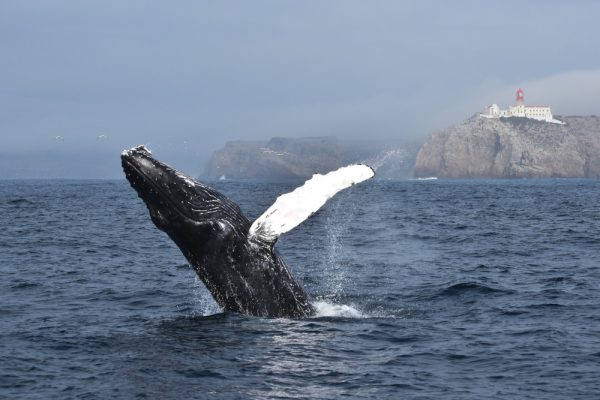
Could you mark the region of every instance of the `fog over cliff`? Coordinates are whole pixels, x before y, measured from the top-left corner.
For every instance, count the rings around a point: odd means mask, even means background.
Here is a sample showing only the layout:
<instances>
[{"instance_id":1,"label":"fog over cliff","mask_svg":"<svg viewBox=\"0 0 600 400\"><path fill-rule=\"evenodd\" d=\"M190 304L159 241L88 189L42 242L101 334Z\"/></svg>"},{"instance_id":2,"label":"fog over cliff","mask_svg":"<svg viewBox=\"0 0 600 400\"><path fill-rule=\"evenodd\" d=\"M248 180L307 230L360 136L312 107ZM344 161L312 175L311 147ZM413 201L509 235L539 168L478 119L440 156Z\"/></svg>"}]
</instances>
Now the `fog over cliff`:
<instances>
[{"instance_id":1,"label":"fog over cliff","mask_svg":"<svg viewBox=\"0 0 600 400\"><path fill-rule=\"evenodd\" d=\"M196 2L94 1L90 2L25 0L0 2L0 86L0 177L122 177L118 157L123 148L146 143L159 157L193 175L199 175L212 153L230 140L268 140L272 137L336 136L341 140L367 140L391 145L418 138L424 140L430 132L464 119L492 102L511 104L516 86L526 89L528 102L552 105L556 114L581 115L600 114L600 52L599 2L589 1L506 1L499 4L473 1L445 2L429 0L416 2L363 1L327 2L311 0L301 2L261 1Z\"/></svg>"}]
</instances>

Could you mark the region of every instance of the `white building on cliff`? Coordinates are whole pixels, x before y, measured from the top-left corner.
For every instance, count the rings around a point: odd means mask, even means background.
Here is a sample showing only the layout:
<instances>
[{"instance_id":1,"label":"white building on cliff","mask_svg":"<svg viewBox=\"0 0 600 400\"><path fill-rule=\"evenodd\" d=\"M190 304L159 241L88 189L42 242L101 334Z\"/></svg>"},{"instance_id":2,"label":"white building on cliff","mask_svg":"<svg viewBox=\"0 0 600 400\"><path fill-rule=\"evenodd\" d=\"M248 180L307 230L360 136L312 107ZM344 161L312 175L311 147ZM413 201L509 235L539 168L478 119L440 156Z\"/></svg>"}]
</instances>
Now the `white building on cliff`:
<instances>
[{"instance_id":1,"label":"white building on cliff","mask_svg":"<svg viewBox=\"0 0 600 400\"><path fill-rule=\"evenodd\" d=\"M482 117L487 118L518 117L523 117L551 123L563 124L565 123L554 118L550 106L526 106L524 103L524 91L519 88L516 93L516 105L510 106L508 110L501 110L497 104L493 104L488 107L487 113L479 115Z\"/></svg>"}]
</instances>

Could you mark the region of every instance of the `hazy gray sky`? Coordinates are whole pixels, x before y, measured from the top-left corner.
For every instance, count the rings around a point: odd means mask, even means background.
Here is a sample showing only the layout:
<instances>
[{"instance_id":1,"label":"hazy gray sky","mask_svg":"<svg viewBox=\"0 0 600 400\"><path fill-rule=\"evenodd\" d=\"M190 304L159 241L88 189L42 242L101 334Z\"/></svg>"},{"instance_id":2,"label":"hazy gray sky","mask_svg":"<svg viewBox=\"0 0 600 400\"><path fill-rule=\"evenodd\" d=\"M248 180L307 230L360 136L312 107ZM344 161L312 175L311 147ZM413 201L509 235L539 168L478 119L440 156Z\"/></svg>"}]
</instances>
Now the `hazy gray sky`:
<instances>
[{"instance_id":1,"label":"hazy gray sky","mask_svg":"<svg viewBox=\"0 0 600 400\"><path fill-rule=\"evenodd\" d=\"M494 101L505 107L512 102L516 87L524 87L527 102L550 104L556 114L600 114L600 2L592 1L359 1L59 1L0 0L0 177L120 177L119 150L145 142L160 157L193 174L199 173L210 153L228 140L294 136L334 135L350 138L376 138L391 141L427 135L434 129L458 122Z\"/></svg>"}]
</instances>

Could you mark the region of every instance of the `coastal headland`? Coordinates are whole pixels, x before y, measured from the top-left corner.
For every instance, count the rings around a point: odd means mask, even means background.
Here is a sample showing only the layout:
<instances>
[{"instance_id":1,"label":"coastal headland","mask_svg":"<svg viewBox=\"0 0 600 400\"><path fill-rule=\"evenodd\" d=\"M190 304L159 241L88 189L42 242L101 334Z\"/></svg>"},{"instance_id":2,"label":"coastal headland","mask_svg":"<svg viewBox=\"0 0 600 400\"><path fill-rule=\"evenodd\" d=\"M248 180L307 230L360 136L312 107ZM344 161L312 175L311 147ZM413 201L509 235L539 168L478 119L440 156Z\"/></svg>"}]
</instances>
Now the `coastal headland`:
<instances>
[{"instance_id":1,"label":"coastal headland","mask_svg":"<svg viewBox=\"0 0 600 400\"><path fill-rule=\"evenodd\" d=\"M414 177L463 178L600 178L600 119L596 116L572 116L558 117L565 124L558 124L521 117L512 117L492 119L475 115L462 122L432 134L423 145L417 155L414 170Z\"/></svg>"}]
</instances>

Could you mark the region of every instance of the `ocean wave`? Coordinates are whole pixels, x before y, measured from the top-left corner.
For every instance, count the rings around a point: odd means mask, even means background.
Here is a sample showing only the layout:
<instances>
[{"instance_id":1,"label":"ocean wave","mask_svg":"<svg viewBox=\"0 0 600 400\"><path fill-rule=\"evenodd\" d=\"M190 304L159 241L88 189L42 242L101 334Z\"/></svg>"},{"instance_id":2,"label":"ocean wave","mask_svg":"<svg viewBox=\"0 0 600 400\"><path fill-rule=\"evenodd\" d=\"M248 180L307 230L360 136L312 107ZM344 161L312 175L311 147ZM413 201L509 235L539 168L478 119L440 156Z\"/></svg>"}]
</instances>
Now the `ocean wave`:
<instances>
[{"instance_id":1,"label":"ocean wave","mask_svg":"<svg viewBox=\"0 0 600 400\"><path fill-rule=\"evenodd\" d=\"M34 202L28 199L24 198L14 198L16 199L11 199L6 202L6 204L13 205L28 205L35 204Z\"/></svg>"},{"instance_id":2,"label":"ocean wave","mask_svg":"<svg viewBox=\"0 0 600 400\"><path fill-rule=\"evenodd\" d=\"M480 283L474 282L462 282L460 283L454 284L443 289L438 292L438 296L447 296L451 297L458 296L465 294L492 294L511 293L510 290L495 288Z\"/></svg>"}]
</instances>

